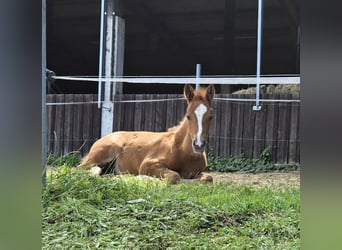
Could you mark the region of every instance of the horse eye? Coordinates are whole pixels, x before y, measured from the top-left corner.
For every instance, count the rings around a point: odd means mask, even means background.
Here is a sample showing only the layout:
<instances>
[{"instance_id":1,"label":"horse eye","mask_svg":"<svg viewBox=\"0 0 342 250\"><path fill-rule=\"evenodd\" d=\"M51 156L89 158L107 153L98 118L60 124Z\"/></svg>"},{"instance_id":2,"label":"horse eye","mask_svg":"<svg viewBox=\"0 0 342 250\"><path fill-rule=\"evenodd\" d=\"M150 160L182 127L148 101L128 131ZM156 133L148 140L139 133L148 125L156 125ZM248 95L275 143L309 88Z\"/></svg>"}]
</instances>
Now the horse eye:
<instances>
[{"instance_id":1,"label":"horse eye","mask_svg":"<svg viewBox=\"0 0 342 250\"><path fill-rule=\"evenodd\" d=\"M209 118L209 120L212 120L214 116L212 115L210 115Z\"/></svg>"},{"instance_id":2,"label":"horse eye","mask_svg":"<svg viewBox=\"0 0 342 250\"><path fill-rule=\"evenodd\" d=\"M186 115L186 117L189 121L191 117L190 116L190 115Z\"/></svg>"}]
</instances>

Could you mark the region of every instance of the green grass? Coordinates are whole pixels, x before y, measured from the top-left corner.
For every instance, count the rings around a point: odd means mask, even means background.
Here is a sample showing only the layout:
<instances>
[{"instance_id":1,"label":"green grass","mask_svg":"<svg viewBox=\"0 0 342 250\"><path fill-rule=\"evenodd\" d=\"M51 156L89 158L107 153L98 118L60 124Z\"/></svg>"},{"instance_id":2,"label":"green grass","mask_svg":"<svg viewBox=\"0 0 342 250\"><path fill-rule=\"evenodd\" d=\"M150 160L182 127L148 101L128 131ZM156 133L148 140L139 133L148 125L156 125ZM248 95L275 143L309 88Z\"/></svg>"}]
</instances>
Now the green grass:
<instances>
[{"instance_id":1,"label":"green grass","mask_svg":"<svg viewBox=\"0 0 342 250\"><path fill-rule=\"evenodd\" d=\"M95 177L79 172L65 164L47 176L47 184L42 193L42 249L49 249L283 249L299 249L299 190L294 188L283 189L272 187L254 189L248 186L236 186L228 184L216 184L202 185L195 183L182 183L178 185L168 185L158 180L145 180L130 176L115 178L111 176Z\"/></svg>"},{"instance_id":2,"label":"green grass","mask_svg":"<svg viewBox=\"0 0 342 250\"><path fill-rule=\"evenodd\" d=\"M79 157L79 153L78 151L74 151L67 154L63 155L54 154L49 152L46 157L46 165L52 166L56 167L64 165L71 166L77 166L79 163L80 162Z\"/></svg>"}]
</instances>

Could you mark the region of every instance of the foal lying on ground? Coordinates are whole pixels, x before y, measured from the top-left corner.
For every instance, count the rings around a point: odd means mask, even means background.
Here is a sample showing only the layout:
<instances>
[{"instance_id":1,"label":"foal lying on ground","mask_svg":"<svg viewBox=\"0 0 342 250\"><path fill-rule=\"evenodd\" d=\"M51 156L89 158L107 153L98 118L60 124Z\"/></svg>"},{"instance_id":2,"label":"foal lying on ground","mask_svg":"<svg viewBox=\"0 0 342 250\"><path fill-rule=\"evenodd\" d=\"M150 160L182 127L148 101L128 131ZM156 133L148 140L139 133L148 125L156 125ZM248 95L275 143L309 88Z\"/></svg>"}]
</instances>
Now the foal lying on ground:
<instances>
[{"instance_id":1,"label":"foal lying on ground","mask_svg":"<svg viewBox=\"0 0 342 250\"><path fill-rule=\"evenodd\" d=\"M106 135L95 142L88 153L77 168L80 169L88 169L94 166L97 166L103 169L109 164L115 162L116 170L122 174L147 175L161 178L169 183L175 184L179 182L181 178L191 179L196 178L200 182L212 182L212 176L204 176L201 174L207 167L207 162L205 150L209 133L210 122L213 117L213 111L211 104L215 94L215 90L213 85L196 90L190 85L185 85L184 90L184 95L187 101L187 107L186 114L180 124L167 132L123 131L116 132Z\"/></svg>"}]
</instances>

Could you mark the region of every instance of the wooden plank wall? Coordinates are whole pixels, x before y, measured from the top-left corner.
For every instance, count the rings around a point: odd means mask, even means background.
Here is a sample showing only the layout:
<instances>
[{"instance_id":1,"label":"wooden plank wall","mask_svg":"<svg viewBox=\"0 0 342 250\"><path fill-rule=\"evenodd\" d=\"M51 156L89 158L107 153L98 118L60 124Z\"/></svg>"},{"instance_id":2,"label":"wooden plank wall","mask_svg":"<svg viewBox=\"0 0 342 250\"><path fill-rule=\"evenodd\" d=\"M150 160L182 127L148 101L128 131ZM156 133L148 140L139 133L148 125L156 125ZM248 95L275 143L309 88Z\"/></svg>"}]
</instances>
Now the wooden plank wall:
<instances>
[{"instance_id":1,"label":"wooden plank wall","mask_svg":"<svg viewBox=\"0 0 342 250\"><path fill-rule=\"evenodd\" d=\"M300 140L299 133L300 103L261 103L262 110L257 112L252 110L255 101L245 102L239 102L214 99L213 104L215 115L212 121L209 139L209 148L215 156L228 157L242 155L252 158L258 158L265 148L270 148L272 161L276 163L300 163ZM47 105L47 148L49 152L63 154L73 151L80 151L82 156L88 151L91 145L100 135L101 112L97 107L96 103L91 104L59 105ZM182 120L186 107L185 99L173 100L183 96L178 94L160 94L156 95L142 94L127 94L115 96L113 131L127 130L164 131L168 128L176 125ZM71 94L69 95L47 95L47 103L66 102L89 102L97 100L97 95L87 94L88 95ZM300 97L289 95L263 95L261 99L297 99ZM254 98L254 96L245 95L220 94L216 97L225 98ZM155 102L139 102L144 100L154 100L157 99L172 99L167 101ZM137 100L138 102L121 102L128 100Z\"/></svg>"},{"instance_id":2,"label":"wooden plank wall","mask_svg":"<svg viewBox=\"0 0 342 250\"><path fill-rule=\"evenodd\" d=\"M101 113L99 109L97 109L97 103L92 104L56 105L47 105L47 151L59 154L65 154L74 151L80 151L81 155L83 155L88 152L93 142L99 138L100 134ZM97 100L97 95L89 94L56 94L58 95L48 94L46 102L49 103L80 102L92 102Z\"/></svg>"}]
</instances>

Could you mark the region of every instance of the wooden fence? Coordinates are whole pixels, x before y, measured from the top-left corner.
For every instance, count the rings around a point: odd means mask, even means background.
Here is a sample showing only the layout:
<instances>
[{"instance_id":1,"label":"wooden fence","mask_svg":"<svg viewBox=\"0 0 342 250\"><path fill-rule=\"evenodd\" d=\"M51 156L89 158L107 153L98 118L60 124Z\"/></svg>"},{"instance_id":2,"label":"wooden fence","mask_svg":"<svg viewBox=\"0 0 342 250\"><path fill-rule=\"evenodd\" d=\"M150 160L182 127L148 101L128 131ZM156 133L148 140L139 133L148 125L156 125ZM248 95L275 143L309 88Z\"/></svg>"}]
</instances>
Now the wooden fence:
<instances>
[{"instance_id":1,"label":"wooden fence","mask_svg":"<svg viewBox=\"0 0 342 250\"><path fill-rule=\"evenodd\" d=\"M252 111L254 101L240 102L214 99L213 104L215 115L212 121L209 140L209 148L215 156L228 157L242 155L252 158L259 157L263 150L269 147L272 161L276 163L300 163L300 144L299 134L300 104L295 102L281 103L261 103L262 111ZM49 152L63 154L73 151L80 151L83 156L89 149L92 143L100 137L101 113L96 104L97 95L88 94L84 95L76 94L69 94L65 95L47 95L47 103L58 103L73 102L73 105L47 105L47 148ZM177 125L185 113L186 100L172 100L156 102L139 102L140 100L171 99L182 98L180 94L160 94L156 95L146 94L123 94L115 97L113 131L125 130L165 131L170 127ZM261 99L298 99L298 95L281 95L262 95ZM218 94L217 98L254 98L254 95L242 95ZM74 104L77 102L94 102L86 104ZM120 102L128 100L137 100L138 102Z\"/></svg>"}]
</instances>

